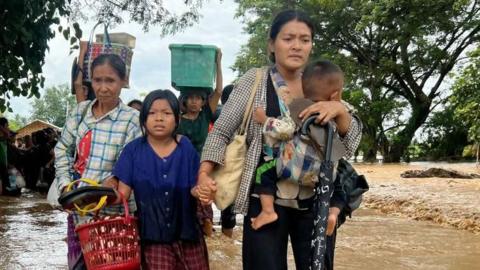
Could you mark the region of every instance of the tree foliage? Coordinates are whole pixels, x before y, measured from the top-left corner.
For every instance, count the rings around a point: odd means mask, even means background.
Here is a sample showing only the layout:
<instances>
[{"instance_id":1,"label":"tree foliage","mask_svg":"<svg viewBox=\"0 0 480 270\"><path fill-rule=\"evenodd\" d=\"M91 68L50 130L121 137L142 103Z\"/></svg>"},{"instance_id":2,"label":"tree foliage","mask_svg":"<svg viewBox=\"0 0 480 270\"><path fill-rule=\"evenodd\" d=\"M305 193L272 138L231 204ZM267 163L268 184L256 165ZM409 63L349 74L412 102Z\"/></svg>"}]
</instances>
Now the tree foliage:
<instances>
[{"instance_id":1,"label":"tree foliage","mask_svg":"<svg viewBox=\"0 0 480 270\"><path fill-rule=\"evenodd\" d=\"M150 25L156 25L160 27L164 34L171 34L181 30L197 22L200 16L199 11L203 0L170 1L170 4L185 11L176 13L169 10L164 2L160 0L24 0L0 1L0 24L2 28L0 34L0 96L0 112L7 110L11 111L9 100L12 96L40 97L40 89L44 88L45 79L42 73L42 68L45 62L45 53L49 49L48 42L59 32L70 44L72 50L78 48L77 42L82 35L82 30L77 22L83 20L104 21L114 23L122 23L125 17L129 17L130 21L141 24L146 31Z\"/></svg>"},{"instance_id":2,"label":"tree foliage","mask_svg":"<svg viewBox=\"0 0 480 270\"><path fill-rule=\"evenodd\" d=\"M265 52L269 24L277 12L286 8L295 8L306 11L314 21L316 29L313 57L328 57L341 65L348 75L348 88L359 89L363 105L359 109L365 124L365 136L374 151L379 150L387 161L399 161L406 151L415 133L425 122L433 108L440 102L442 84L449 73L457 64L459 60L472 45L478 44L480 36L480 2L471 0L381 0L375 1L353 0L306 0L302 1L254 0L236 0L240 4L237 15L247 22L246 31L252 35L247 45L243 47L234 67L241 72L260 63L266 63Z\"/></svg>"},{"instance_id":3,"label":"tree foliage","mask_svg":"<svg viewBox=\"0 0 480 270\"><path fill-rule=\"evenodd\" d=\"M480 143L480 48L471 55L476 58L472 63L467 66L457 78L453 86L453 93L450 99L452 103L456 105L455 112L458 121L468 127L468 135L470 140L477 143Z\"/></svg>"},{"instance_id":4,"label":"tree foliage","mask_svg":"<svg viewBox=\"0 0 480 270\"><path fill-rule=\"evenodd\" d=\"M454 114L457 106L446 100L445 104L442 104L442 109L432 113L432 116L428 119L423 128L422 141L417 143L418 148L417 159L426 160L458 160L462 158L464 149L468 144L468 128L463 121L459 121L458 117Z\"/></svg>"},{"instance_id":5,"label":"tree foliage","mask_svg":"<svg viewBox=\"0 0 480 270\"><path fill-rule=\"evenodd\" d=\"M151 25L159 26L162 30L162 34L173 34L186 28L199 21L200 15L199 10L205 0L195 0L169 1L169 9L163 0L72 0L71 8L72 16L75 20L87 19L100 20L111 23L119 24L125 22L125 17L128 17L130 22L134 22L142 25L144 30L147 31ZM180 10L180 12L175 12L175 10Z\"/></svg>"},{"instance_id":6,"label":"tree foliage","mask_svg":"<svg viewBox=\"0 0 480 270\"><path fill-rule=\"evenodd\" d=\"M45 78L42 75L42 67L44 63L45 53L48 48L47 42L55 36L55 32L50 27L60 23L60 17L68 14L67 7L67 2L64 0L38 0L34 1L22 0L17 0L13 1L0 1L0 24L2 28L0 36L0 111L5 111L9 106L8 99L13 96L39 97L39 89L43 87Z\"/></svg>"},{"instance_id":7,"label":"tree foliage","mask_svg":"<svg viewBox=\"0 0 480 270\"><path fill-rule=\"evenodd\" d=\"M75 108L76 104L76 101L74 96L70 94L70 91L67 85L61 85L52 87L46 89L44 95L39 99L33 99L32 106L33 110L30 119L32 121L36 119L42 120L50 123L62 128L66 120L67 112Z\"/></svg>"}]
</instances>

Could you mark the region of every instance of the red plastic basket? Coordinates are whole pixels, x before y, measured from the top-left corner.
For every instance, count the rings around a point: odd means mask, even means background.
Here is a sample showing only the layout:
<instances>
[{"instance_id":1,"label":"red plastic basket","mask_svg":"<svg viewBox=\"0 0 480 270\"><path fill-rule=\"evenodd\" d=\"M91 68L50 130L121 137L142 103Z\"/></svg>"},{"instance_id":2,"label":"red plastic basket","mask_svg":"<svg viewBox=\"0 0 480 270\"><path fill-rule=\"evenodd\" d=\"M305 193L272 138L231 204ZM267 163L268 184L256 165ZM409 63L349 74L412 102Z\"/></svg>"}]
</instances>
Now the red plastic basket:
<instances>
[{"instance_id":1,"label":"red plastic basket","mask_svg":"<svg viewBox=\"0 0 480 270\"><path fill-rule=\"evenodd\" d=\"M95 220L91 222L77 226L75 230L78 234L83 255L88 270L129 270L140 269L140 251L139 238L136 218L130 216L126 200L122 197L123 204L125 209L125 216L110 217L102 220Z\"/></svg>"}]
</instances>

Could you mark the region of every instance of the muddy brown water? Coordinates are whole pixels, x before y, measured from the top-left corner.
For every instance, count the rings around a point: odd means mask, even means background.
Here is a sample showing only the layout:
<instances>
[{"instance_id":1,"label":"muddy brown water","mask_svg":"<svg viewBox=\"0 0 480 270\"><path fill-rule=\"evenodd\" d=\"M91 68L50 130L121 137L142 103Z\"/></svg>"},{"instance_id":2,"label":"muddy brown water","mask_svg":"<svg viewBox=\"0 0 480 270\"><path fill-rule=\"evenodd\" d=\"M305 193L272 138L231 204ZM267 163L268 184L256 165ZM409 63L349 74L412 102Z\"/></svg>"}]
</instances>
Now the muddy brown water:
<instances>
[{"instance_id":1,"label":"muddy brown water","mask_svg":"<svg viewBox=\"0 0 480 270\"><path fill-rule=\"evenodd\" d=\"M431 165L419 164L415 165L369 165L361 164L356 166L357 170L366 175L371 186L364 206L339 229L335 265L336 270L357 269L392 269L461 270L480 269L480 234L476 227L480 222L480 180L436 179L401 179L398 174L407 169L420 169ZM19 198L0 197L0 269L66 269L66 244L63 240L66 233L66 214L56 210L52 210L42 195L35 193L25 193ZM211 269L241 269L241 229L237 227L232 240L218 233L208 240ZM473 164L450 165L444 165L471 172L479 172ZM290 251L289 262L289 269L295 269Z\"/></svg>"}]
</instances>

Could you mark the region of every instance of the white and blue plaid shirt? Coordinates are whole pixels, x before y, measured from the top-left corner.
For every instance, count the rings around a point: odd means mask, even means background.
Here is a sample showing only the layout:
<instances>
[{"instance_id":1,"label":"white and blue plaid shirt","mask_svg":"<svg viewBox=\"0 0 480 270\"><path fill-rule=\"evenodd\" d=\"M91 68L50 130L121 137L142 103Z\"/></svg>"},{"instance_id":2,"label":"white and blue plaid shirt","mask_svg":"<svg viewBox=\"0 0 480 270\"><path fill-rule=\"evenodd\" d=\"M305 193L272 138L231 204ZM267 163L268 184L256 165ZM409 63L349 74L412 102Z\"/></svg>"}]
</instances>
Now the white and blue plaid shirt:
<instances>
[{"instance_id":1,"label":"white and blue plaid shirt","mask_svg":"<svg viewBox=\"0 0 480 270\"><path fill-rule=\"evenodd\" d=\"M112 176L112 172L114 165L125 145L141 135L138 111L129 107L120 101L118 106L100 118L96 119L93 114L92 107L96 100L92 101L86 101L79 103L68 118L62 131L61 137L55 147L55 163L57 187L59 192L72 181L74 158L73 152L78 146L81 139L85 136L88 131L92 131L92 138L90 151L85 169L82 175L83 178L87 178L102 182Z\"/></svg>"}]
</instances>

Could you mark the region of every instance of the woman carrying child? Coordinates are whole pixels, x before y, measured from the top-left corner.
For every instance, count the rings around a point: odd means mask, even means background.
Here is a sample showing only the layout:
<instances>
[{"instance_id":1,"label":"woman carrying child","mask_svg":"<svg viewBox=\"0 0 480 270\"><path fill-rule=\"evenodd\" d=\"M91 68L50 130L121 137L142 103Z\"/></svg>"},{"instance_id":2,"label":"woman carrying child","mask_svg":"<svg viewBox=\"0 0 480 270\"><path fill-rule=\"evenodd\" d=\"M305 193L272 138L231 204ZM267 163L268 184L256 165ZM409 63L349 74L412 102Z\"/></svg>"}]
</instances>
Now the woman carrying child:
<instances>
[{"instance_id":1,"label":"woman carrying child","mask_svg":"<svg viewBox=\"0 0 480 270\"><path fill-rule=\"evenodd\" d=\"M203 202L208 203L216 190L215 183L210 175L217 164L222 164L226 147L233 137L235 132L241 124L248 99L253 87L258 87L253 104L254 108L263 108L267 116L276 118L281 115L279 99L289 98L294 99L303 97L302 80L302 72L309 59L313 44L314 28L309 18L303 12L289 10L278 13L271 26L268 44L271 59L274 63L273 67L262 70L261 81L258 86L254 85L256 70L250 70L239 80L206 142L202 154L202 161L199 172L199 190ZM254 177L263 154L262 147L264 143L261 124L250 120L247 131L247 151L246 162L234 208L235 212L245 215L243 241L243 268L248 270L263 269L287 269L287 244L290 236L297 269L309 269L311 262L311 246L313 226L313 187L306 187L280 179L276 181L278 191L274 206L277 220L256 230L251 227L251 219L259 215L261 207L258 195L252 192ZM318 113L317 122L324 124L331 120L335 121L338 133L345 148L347 157L351 155L359 144L361 133L361 125L357 118L352 117L345 106L339 101L318 101L304 110L297 116L304 120L312 114ZM282 97L278 95L275 87L282 80L287 88ZM278 194L285 195L281 198Z\"/></svg>"}]
</instances>

